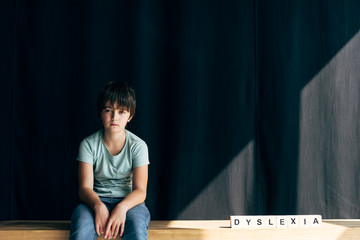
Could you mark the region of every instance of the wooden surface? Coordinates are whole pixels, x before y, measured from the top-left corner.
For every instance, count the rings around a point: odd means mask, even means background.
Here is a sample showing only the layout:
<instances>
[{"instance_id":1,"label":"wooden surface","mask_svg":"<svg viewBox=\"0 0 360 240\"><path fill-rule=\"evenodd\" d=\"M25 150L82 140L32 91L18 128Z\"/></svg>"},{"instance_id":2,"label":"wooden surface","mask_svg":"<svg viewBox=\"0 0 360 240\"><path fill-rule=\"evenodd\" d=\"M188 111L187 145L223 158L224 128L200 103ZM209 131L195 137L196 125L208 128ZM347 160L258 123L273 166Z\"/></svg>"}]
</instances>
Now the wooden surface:
<instances>
[{"instance_id":1,"label":"wooden surface","mask_svg":"<svg viewBox=\"0 0 360 240\"><path fill-rule=\"evenodd\" d=\"M360 240L360 220L324 220L321 227L305 229L230 229L230 220L223 220L221 221L152 221L149 228L149 240L158 240L173 239L178 240L182 239L191 240L230 240L253 239L260 240L264 239L275 240L289 239L294 240L301 239L312 240L310 239L338 240L342 239L347 240ZM69 221L4 221L0 223L0 240L18 240L22 239L31 240L40 240L45 239L60 240L64 240L68 239L69 231ZM105 239L101 237L97 239Z\"/></svg>"}]
</instances>

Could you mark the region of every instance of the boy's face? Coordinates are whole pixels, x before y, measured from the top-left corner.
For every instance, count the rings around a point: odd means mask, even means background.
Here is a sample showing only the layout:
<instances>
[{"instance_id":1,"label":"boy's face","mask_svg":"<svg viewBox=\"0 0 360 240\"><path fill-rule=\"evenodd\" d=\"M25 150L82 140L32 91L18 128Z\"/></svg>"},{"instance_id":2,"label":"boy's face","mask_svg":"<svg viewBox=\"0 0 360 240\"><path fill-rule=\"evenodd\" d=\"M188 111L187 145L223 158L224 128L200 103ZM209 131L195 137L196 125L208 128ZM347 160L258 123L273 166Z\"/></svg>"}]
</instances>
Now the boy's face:
<instances>
[{"instance_id":1,"label":"boy's face","mask_svg":"<svg viewBox=\"0 0 360 240\"><path fill-rule=\"evenodd\" d=\"M113 106L112 107L109 101L105 104L104 108L101 113L101 117L104 128L112 133L114 133L124 131L126 124L131 120L130 115L130 113L126 107L120 106L116 103L115 102Z\"/></svg>"}]
</instances>

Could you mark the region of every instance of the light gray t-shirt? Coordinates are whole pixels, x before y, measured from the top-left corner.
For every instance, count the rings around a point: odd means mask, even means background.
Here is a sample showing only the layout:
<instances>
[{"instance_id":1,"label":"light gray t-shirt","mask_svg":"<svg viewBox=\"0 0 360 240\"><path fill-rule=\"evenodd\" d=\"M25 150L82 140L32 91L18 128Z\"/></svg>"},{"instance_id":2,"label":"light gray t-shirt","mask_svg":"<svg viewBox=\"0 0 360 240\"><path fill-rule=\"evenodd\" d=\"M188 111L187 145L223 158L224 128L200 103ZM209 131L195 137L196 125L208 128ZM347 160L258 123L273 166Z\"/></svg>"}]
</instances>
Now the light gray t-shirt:
<instances>
[{"instance_id":1,"label":"light gray t-shirt","mask_svg":"<svg viewBox=\"0 0 360 240\"><path fill-rule=\"evenodd\" d=\"M126 142L121 152L117 156L112 156L106 147L103 140L103 130L99 130L99 131L85 138L80 144L77 160L83 162L93 165L94 173L94 190L99 196L106 197L126 197L132 190L133 169L142 166L149 164L148 149L145 142L134 134L127 130L126 131Z\"/></svg>"}]
</instances>

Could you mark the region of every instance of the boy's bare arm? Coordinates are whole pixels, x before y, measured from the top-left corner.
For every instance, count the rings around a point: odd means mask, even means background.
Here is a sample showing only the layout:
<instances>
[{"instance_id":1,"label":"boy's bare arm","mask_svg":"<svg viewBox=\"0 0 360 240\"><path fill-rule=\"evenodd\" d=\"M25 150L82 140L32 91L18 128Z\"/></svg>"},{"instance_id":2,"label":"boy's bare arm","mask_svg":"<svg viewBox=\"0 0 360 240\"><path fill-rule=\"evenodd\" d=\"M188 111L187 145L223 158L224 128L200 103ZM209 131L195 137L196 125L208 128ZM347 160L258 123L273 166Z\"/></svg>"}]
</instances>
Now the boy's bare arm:
<instances>
[{"instance_id":1,"label":"boy's bare arm","mask_svg":"<svg viewBox=\"0 0 360 240\"><path fill-rule=\"evenodd\" d=\"M98 235L103 234L105 231L106 223L109 217L109 212L105 205L101 201L97 194L94 192L93 187L94 182L93 173L93 166L90 164L82 162L79 162L79 196L82 201L87 205L94 210L95 214L95 225L96 231Z\"/></svg>"},{"instance_id":2,"label":"boy's bare arm","mask_svg":"<svg viewBox=\"0 0 360 240\"><path fill-rule=\"evenodd\" d=\"M78 172L79 178L79 195L80 199L90 207L94 210L95 205L100 203L101 201L100 199L94 191L93 188L94 183L93 176L93 166L90 164L82 162L79 162L79 174Z\"/></svg>"},{"instance_id":3,"label":"boy's bare arm","mask_svg":"<svg viewBox=\"0 0 360 240\"><path fill-rule=\"evenodd\" d=\"M119 205L127 211L135 206L139 205L140 204L145 201L146 197L147 188L148 176L148 165L147 165L139 167L133 169L133 191L126 196L123 201L118 204Z\"/></svg>"},{"instance_id":4,"label":"boy's bare arm","mask_svg":"<svg viewBox=\"0 0 360 240\"><path fill-rule=\"evenodd\" d=\"M120 202L114 209L111 214L107 223L105 235L106 238L115 238L119 232L122 237L125 227L126 214L128 210L140 204L145 201L146 195L147 186L148 178L148 165L138 167L133 169L133 191L126 196L123 201Z\"/></svg>"}]
</instances>

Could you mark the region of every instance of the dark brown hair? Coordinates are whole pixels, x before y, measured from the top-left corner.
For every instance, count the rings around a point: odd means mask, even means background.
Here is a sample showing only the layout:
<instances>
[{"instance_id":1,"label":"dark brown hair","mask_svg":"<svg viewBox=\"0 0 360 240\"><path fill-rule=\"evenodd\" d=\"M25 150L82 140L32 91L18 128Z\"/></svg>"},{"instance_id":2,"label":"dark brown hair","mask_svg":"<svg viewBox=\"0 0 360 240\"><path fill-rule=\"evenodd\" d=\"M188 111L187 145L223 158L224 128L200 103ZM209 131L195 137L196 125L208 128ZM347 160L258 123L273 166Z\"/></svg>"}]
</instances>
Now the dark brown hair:
<instances>
[{"instance_id":1,"label":"dark brown hair","mask_svg":"<svg viewBox=\"0 0 360 240\"><path fill-rule=\"evenodd\" d=\"M116 102L119 106L125 107L127 108L127 109L130 113L130 117L133 117L135 115L136 101L135 93L134 89L124 82L111 82L106 85L103 88L100 92L97 99L97 112L99 116L104 108L106 103L109 101L112 107Z\"/></svg>"}]
</instances>

